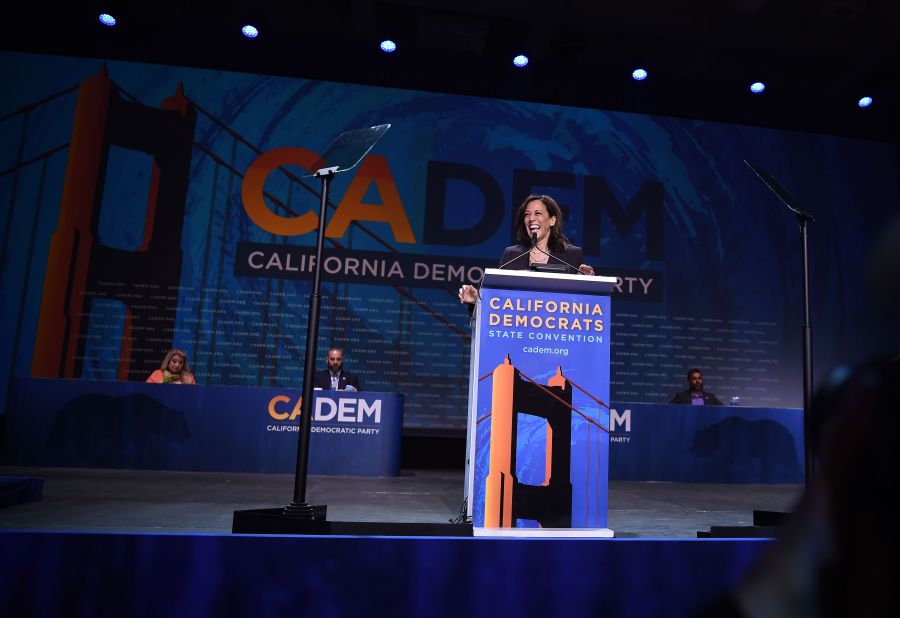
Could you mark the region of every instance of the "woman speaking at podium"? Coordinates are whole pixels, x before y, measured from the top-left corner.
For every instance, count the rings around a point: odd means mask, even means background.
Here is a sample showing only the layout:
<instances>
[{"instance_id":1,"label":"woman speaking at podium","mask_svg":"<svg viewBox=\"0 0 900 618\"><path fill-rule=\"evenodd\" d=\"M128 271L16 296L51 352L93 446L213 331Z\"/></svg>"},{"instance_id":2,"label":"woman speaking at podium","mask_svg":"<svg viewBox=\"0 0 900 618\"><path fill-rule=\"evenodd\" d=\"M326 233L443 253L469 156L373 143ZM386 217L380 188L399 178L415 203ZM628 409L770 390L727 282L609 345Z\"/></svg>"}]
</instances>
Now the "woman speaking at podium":
<instances>
[{"instance_id":1,"label":"woman speaking at podium","mask_svg":"<svg viewBox=\"0 0 900 618\"><path fill-rule=\"evenodd\" d=\"M563 214L558 204L552 197L544 195L529 195L516 211L516 236L517 244L506 248L500 261L499 269L529 270L537 265L556 264L586 275L594 275L593 267L583 263L583 252L581 248L570 243L563 233ZM476 287L465 284L459 290L460 303L475 303L478 293Z\"/></svg>"}]
</instances>

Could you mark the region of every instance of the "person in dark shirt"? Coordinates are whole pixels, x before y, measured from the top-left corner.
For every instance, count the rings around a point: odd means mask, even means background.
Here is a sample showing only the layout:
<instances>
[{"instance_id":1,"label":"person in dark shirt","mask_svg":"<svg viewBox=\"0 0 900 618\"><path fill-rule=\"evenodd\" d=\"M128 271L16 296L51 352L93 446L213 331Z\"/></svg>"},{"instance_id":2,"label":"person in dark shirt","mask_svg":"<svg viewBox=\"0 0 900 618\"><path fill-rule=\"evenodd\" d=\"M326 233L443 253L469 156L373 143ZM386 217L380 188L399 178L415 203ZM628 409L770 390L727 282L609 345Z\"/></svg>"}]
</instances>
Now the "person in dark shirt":
<instances>
[{"instance_id":1,"label":"person in dark shirt","mask_svg":"<svg viewBox=\"0 0 900 618\"><path fill-rule=\"evenodd\" d=\"M318 388L328 390L341 390L356 391L360 390L359 382L357 376L354 374L344 371L343 366L344 352L342 348L338 347L333 347L328 350L326 361L328 368L324 370L316 372L314 379L314 388Z\"/></svg>"},{"instance_id":2,"label":"person in dark shirt","mask_svg":"<svg viewBox=\"0 0 900 618\"><path fill-rule=\"evenodd\" d=\"M689 370L687 374L689 389L676 393L670 402L672 404L703 405L723 405L721 401L712 393L704 390L702 372L698 369L694 368Z\"/></svg>"}]
</instances>

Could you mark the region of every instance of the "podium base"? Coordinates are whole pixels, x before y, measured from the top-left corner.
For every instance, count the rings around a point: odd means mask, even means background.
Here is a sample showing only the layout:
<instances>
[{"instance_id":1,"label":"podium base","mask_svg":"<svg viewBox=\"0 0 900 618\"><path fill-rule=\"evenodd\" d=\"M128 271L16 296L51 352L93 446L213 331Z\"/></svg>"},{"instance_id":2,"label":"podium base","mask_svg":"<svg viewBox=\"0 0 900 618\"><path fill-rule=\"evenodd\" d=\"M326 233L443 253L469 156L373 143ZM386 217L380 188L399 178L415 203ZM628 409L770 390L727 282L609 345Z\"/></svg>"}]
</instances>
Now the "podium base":
<instances>
[{"instance_id":1,"label":"podium base","mask_svg":"<svg viewBox=\"0 0 900 618\"><path fill-rule=\"evenodd\" d=\"M760 510L753 510L753 526L782 526L792 514L791 512Z\"/></svg>"},{"instance_id":2,"label":"podium base","mask_svg":"<svg viewBox=\"0 0 900 618\"><path fill-rule=\"evenodd\" d=\"M468 524L408 523L396 522L360 522L328 521L324 519L303 519L285 514L283 508L271 508L234 511L232 533L239 534L282 534L326 536L331 535L358 536L423 536L446 537L472 537L472 526Z\"/></svg>"},{"instance_id":3,"label":"podium base","mask_svg":"<svg viewBox=\"0 0 900 618\"><path fill-rule=\"evenodd\" d=\"M697 531L697 538L776 538L792 513L788 512L761 510L753 510L753 526L711 526L709 531Z\"/></svg>"},{"instance_id":4,"label":"podium base","mask_svg":"<svg viewBox=\"0 0 900 618\"><path fill-rule=\"evenodd\" d=\"M614 531L608 528L490 528L478 527L473 529L474 537L491 538L614 538Z\"/></svg>"},{"instance_id":5,"label":"podium base","mask_svg":"<svg viewBox=\"0 0 900 618\"><path fill-rule=\"evenodd\" d=\"M777 537L780 528L772 526L711 526L709 531L697 531L697 538L701 538L720 539L724 538L737 539L754 538L765 539L772 539Z\"/></svg>"}]
</instances>

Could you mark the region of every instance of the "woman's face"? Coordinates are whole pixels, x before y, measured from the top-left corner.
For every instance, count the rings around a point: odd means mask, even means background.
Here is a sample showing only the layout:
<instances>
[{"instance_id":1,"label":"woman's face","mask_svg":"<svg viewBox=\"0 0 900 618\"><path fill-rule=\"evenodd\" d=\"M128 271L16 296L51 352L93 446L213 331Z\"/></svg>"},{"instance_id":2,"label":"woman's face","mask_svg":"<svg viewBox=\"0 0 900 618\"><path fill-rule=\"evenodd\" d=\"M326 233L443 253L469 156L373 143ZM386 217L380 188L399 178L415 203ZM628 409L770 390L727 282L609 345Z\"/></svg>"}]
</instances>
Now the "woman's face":
<instances>
[{"instance_id":1,"label":"woman's face","mask_svg":"<svg viewBox=\"0 0 900 618\"><path fill-rule=\"evenodd\" d=\"M169 359L167 368L170 373L179 373L182 371L184 364L184 358L180 355L176 354Z\"/></svg>"},{"instance_id":2,"label":"woman's face","mask_svg":"<svg viewBox=\"0 0 900 618\"><path fill-rule=\"evenodd\" d=\"M546 205L538 198L527 203L524 213L524 224L527 236L532 237L536 232L539 241L543 241L549 236L551 228L556 224L556 217L549 215Z\"/></svg>"}]
</instances>

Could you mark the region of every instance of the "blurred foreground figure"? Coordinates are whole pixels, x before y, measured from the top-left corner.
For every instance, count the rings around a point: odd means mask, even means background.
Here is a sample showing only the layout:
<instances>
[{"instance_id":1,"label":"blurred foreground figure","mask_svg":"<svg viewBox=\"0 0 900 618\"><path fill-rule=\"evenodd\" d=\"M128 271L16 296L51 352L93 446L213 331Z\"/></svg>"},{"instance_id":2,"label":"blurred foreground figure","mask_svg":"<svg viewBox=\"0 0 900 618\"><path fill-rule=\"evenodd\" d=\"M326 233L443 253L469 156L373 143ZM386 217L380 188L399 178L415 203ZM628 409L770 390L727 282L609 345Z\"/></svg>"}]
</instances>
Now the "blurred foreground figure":
<instances>
[{"instance_id":1,"label":"blurred foreground figure","mask_svg":"<svg viewBox=\"0 0 900 618\"><path fill-rule=\"evenodd\" d=\"M814 443L818 445L819 468L803 500L785 525L780 536L749 571L732 595L705 611L702 616L788 617L835 616L862 616L871 617L896 615L898 599L893 567L900 552L896 501L900 493L900 457L900 360L897 356L900 314L900 218L896 218L876 248L868 275L877 302L887 318L884 335L891 344L884 357L853 368L837 368L818 392L813 405Z\"/></svg>"}]
</instances>

